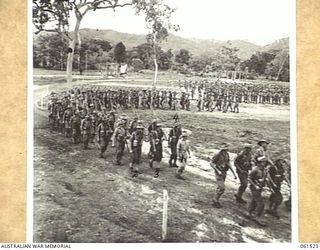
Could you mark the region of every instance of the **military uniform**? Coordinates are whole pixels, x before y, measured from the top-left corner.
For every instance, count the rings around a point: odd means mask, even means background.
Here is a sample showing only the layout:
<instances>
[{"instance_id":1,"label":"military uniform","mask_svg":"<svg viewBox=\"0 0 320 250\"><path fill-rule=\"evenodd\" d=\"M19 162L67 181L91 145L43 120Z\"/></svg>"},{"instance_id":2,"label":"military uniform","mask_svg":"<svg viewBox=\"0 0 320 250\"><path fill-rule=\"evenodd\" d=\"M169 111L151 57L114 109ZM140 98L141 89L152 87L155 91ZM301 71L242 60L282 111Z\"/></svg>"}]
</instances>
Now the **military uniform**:
<instances>
[{"instance_id":1,"label":"military uniform","mask_svg":"<svg viewBox=\"0 0 320 250\"><path fill-rule=\"evenodd\" d=\"M220 197L221 197L225 190L225 181L228 169L229 170L230 169L236 178L235 174L232 169L230 163L230 158L228 152L227 153L228 148L225 146L223 146L220 151L220 152L213 156L211 160L211 165L213 168L215 173L217 186L216 194L214 199L213 200L213 206L214 206L218 208L222 207L220 203L219 202Z\"/></svg>"},{"instance_id":2,"label":"military uniform","mask_svg":"<svg viewBox=\"0 0 320 250\"><path fill-rule=\"evenodd\" d=\"M116 142L116 162L115 160L116 165L122 165L121 160L124 152L126 141L126 140L128 137L128 132L126 128L124 127L125 121L122 121L119 125L114 132L113 146L114 146Z\"/></svg>"},{"instance_id":3,"label":"military uniform","mask_svg":"<svg viewBox=\"0 0 320 250\"><path fill-rule=\"evenodd\" d=\"M103 155L105 151L106 151L110 141L113 131L111 127L106 118L103 118L103 121L98 125L97 132L98 137L97 141L99 142L100 146L100 157L103 158Z\"/></svg>"},{"instance_id":4,"label":"military uniform","mask_svg":"<svg viewBox=\"0 0 320 250\"><path fill-rule=\"evenodd\" d=\"M268 177L267 182L269 187L271 191L271 194L269 198L269 208L268 212L278 218L279 218L279 216L277 212L277 209L282 202L283 201L283 197L281 193L281 185L283 181L285 178L285 171L283 167L283 163L284 164L282 159L278 159L275 163L275 165L270 166L268 169Z\"/></svg>"},{"instance_id":5,"label":"military uniform","mask_svg":"<svg viewBox=\"0 0 320 250\"><path fill-rule=\"evenodd\" d=\"M180 137L182 133L180 125L176 124L175 124L174 128L171 129L169 133L168 146L170 147L171 151L170 159L169 162L169 166L172 167L176 167L177 155L177 144Z\"/></svg>"},{"instance_id":6,"label":"military uniform","mask_svg":"<svg viewBox=\"0 0 320 250\"><path fill-rule=\"evenodd\" d=\"M149 162L150 167L153 168L154 161L155 163L156 161L155 168L155 173L154 177L156 178L159 177L160 167L159 165L162 159L163 155L163 151L162 142L165 136L163 131L161 127L162 126L161 124L157 124L157 129L152 131L150 136L152 147L152 158Z\"/></svg>"},{"instance_id":7,"label":"military uniform","mask_svg":"<svg viewBox=\"0 0 320 250\"><path fill-rule=\"evenodd\" d=\"M138 169L137 165L141 163L142 146L144 137L143 126L139 125L137 126L137 130L133 132L130 138L130 150L132 154L132 157L130 165L130 169L133 174L132 177L136 177L138 174Z\"/></svg>"},{"instance_id":8,"label":"military uniform","mask_svg":"<svg viewBox=\"0 0 320 250\"><path fill-rule=\"evenodd\" d=\"M260 224L265 224L259 221L259 220L262 215L263 215L264 209L264 202L261 194L266 182L266 173L265 168L268 163L267 162L267 158L264 156L262 156L257 158L257 166L253 168L254 169L250 172L248 180L250 184L249 187L251 191L252 195L252 199L249 205L249 216L253 217L253 212L256 212L257 219Z\"/></svg>"},{"instance_id":9,"label":"military uniform","mask_svg":"<svg viewBox=\"0 0 320 250\"><path fill-rule=\"evenodd\" d=\"M92 127L91 121L89 117L90 116L86 116L86 118L82 120L81 125L81 133L83 138L84 148L84 149L88 149L89 140L90 138L90 134Z\"/></svg>"},{"instance_id":10,"label":"military uniform","mask_svg":"<svg viewBox=\"0 0 320 250\"><path fill-rule=\"evenodd\" d=\"M244 146L245 148L235 159L234 164L236 168L236 172L240 181L240 185L237 194L235 195L236 199L239 203L245 203L247 202L242 199L242 196L246 189L248 184L248 176L249 172L252 168L252 162L251 145L247 144Z\"/></svg>"},{"instance_id":11,"label":"military uniform","mask_svg":"<svg viewBox=\"0 0 320 250\"><path fill-rule=\"evenodd\" d=\"M185 168L187 161L189 155L190 157L190 151L189 142L187 139L187 133L183 132L177 144L177 152L179 160L179 166L177 171L176 172L176 177L180 179L184 179L182 176L182 174L185 169Z\"/></svg>"}]
</instances>

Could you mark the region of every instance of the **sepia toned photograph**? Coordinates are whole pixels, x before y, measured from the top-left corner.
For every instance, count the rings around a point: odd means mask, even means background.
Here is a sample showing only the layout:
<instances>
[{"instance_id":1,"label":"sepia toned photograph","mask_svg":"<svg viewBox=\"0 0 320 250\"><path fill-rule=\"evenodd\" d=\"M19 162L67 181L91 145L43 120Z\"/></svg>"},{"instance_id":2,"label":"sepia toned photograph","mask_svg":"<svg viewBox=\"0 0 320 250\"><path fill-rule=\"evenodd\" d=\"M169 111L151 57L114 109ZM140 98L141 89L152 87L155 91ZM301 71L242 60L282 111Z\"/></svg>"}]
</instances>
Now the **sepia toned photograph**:
<instances>
[{"instance_id":1,"label":"sepia toned photograph","mask_svg":"<svg viewBox=\"0 0 320 250\"><path fill-rule=\"evenodd\" d=\"M295 1L287 0L184 0L32 0L32 26L29 31L32 41L33 82L30 87L33 91L33 242L53 243L160 243L164 242L287 243L292 241L292 213L291 195L295 188L291 188L291 166L296 164L291 160L290 124L292 117L292 100L295 83L289 66L296 49L291 47L293 6Z\"/></svg>"}]
</instances>

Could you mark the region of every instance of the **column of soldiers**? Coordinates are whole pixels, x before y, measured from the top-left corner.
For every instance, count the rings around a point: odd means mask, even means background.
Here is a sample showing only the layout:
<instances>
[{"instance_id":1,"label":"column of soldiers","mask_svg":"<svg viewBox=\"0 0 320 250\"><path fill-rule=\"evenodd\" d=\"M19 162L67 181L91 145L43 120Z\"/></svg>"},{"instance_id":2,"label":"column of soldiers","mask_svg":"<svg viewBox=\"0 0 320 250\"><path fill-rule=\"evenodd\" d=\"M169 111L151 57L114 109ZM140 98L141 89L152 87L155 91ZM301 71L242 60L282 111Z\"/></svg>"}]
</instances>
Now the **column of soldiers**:
<instances>
[{"instance_id":1,"label":"column of soldiers","mask_svg":"<svg viewBox=\"0 0 320 250\"><path fill-rule=\"evenodd\" d=\"M208 81L208 80L197 81L185 80L184 82L180 81L175 84L179 86L181 91L188 93L191 97L192 100L197 96L198 105L197 106L199 111L203 110L212 111L216 109L220 111L227 112L229 108L231 112L239 112L239 103L268 104L276 104L278 105L283 104L287 105L290 104L290 97L289 86L284 86L272 84L267 85L262 83L258 84L244 83L230 83L219 80L214 81L212 80Z\"/></svg>"},{"instance_id":2,"label":"column of soldiers","mask_svg":"<svg viewBox=\"0 0 320 250\"><path fill-rule=\"evenodd\" d=\"M191 103L190 95L185 92L181 92L170 89L159 89L155 90L139 88L128 88L124 87L120 88L104 87L83 87L79 88L75 88L67 92L62 93L58 98L55 93L51 94L50 111L52 114L52 118L56 118L62 121L63 119L64 112L67 108L78 109L81 115L87 115L90 111L103 112L108 110L131 109L161 109L176 110L181 109L190 111Z\"/></svg>"},{"instance_id":3,"label":"column of soldiers","mask_svg":"<svg viewBox=\"0 0 320 250\"><path fill-rule=\"evenodd\" d=\"M217 189L213 201L213 206L217 208L221 208L220 198L225 191L225 182L228 170L230 169L235 179L239 178L240 185L235 196L236 201L241 204L245 204L248 202L243 199L243 195L248 187L248 185L251 193L251 200L248 207L248 217L252 219L262 226L266 226L266 224L262 218L264 213L265 212L279 219L280 217L277 210L283 200L283 197L281 193L281 186L285 180L290 187L290 170L288 161L283 159L277 159L274 164L269 155L267 150L269 142L265 140L261 140L258 142L259 148L252 154L252 145L247 143L243 145L243 150L237 155L234 161L234 165L237 171L233 170L230 163L230 157L228 151L228 145L222 145L219 152L210 159L210 165L214 170L216 178ZM262 191L267 188L271 193L269 200L269 207L265 210L264 200L262 196ZM284 203L290 209L290 199Z\"/></svg>"},{"instance_id":4,"label":"column of soldiers","mask_svg":"<svg viewBox=\"0 0 320 250\"><path fill-rule=\"evenodd\" d=\"M180 179L185 179L183 173L188 159L191 155L187 133L182 130L178 115L174 116L174 123L167 137L162 128L162 124L155 119L147 128L137 115L129 124L127 115L122 115L116 120L115 110L107 111L106 102L102 102L97 96L106 94L90 90L84 92L77 89L59 99L53 92L49 106L49 115L50 127L62 133L68 138L72 138L73 143L83 143L83 148L88 149L90 144L96 140L99 144L100 151L99 155L102 159L111 141L116 150L114 162L117 165L122 165L122 159L126 146L131 155L129 167L131 175L134 179L141 173L138 165L142 162L141 158L143 141L150 142L149 165L154 171L154 177L158 179L160 172L160 163L163 157L163 143L166 139L171 152L169 162L169 168L177 168L174 175ZM264 201L261 196L263 188L268 187L271 192L269 200L269 208L266 212L278 218L277 210L283 199L281 192L281 185L284 180L290 184L289 176L285 168L287 163L284 159L278 159L273 163L267 152L268 143L265 139L258 142L259 148L253 155L251 144L245 144L242 151L236 157L234 163L236 171L232 169L227 145L223 145L218 153L210 159L210 164L214 170L216 178L217 189L213 201L213 206L221 209L220 199L225 190L225 180L229 168L235 178L240 180L240 185L235 197L236 201L241 204L247 204L243 197L248 185L251 192L251 199L248 210L250 218L254 218L262 227L266 224L261 220L264 210ZM289 201L285 202L290 207Z\"/></svg>"}]
</instances>

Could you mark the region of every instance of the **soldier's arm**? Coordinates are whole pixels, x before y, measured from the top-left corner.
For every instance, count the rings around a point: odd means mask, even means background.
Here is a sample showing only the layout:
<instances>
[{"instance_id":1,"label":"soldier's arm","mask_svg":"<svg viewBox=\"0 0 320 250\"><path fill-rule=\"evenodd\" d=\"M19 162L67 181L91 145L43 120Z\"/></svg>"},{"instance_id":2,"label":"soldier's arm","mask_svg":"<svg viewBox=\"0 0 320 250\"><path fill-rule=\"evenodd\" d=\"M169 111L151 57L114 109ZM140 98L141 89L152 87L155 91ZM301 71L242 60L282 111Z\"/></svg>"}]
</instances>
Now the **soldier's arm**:
<instances>
[{"instance_id":1,"label":"soldier's arm","mask_svg":"<svg viewBox=\"0 0 320 250\"><path fill-rule=\"evenodd\" d=\"M115 145L115 140L118 132L118 128L116 128L111 138L112 142L112 147L116 146Z\"/></svg>"},{"instance_id":2,"label":"soldier's arm","mask_svg":"<svg viewBox=\"0 0 320 250\"><path fill-rule=\"evenodd\" d=\"M242 171L241 167L240 167L241 153L238 155L237 155L234 161L234 164L237 170L238 169L240 171Z\"/></svg>"},{"instance_id":3,"label":"soldier's arm","mask_svg":"<svg viewBox=\"0 0 320 250\"><path fill-rule=\"evenodd\" d=\"M81 123L80 127L81 133L82 135L83 133L84 128L83 130L84 120L82 120Z\"/></svg>"},{"instance_id":4,"label":"soldier's arm","mask_svg":"<svg viewBox=\"0 0 320 250\"><path fill-rule=\"evenodd\" d=\"M133 143L134 134L132 134L129 139L128 142L129 140L128 146L129 152L132 153L132 143L133 145L132 141Z\"/></svg>"},{"instance_id":5,"label":"soldier's arm","mask_svg":"<svg viewBox=\"0 0 320 250\"><path fill-rule=\"evenodd\" d=\"M154 136L151 134L150 139L153 146L153 151L155 152L156 151L155 140Z\"/></svg>"},{"instance_id":6,"label":"soldier's arm","mask_svg":"<svg viewBox=\"0 0 320 250\"><path fill-rule=\"evenodd\" d=\"M99 143L101 139L100 134L101 129L101 125L100 123L97 129L97 140Z\"/></svg>"},{"instance_id":7,"label":"soldier's arm","mask_svg":"<svg viewBox=\"0 0 320 250\"><path fill-rule=\"evenodd\" d=\"M257 189L261 188L255 184L254 179L255 177L256 179L257 170L255 169L251 171L248 178L248 182L252 185Z\"/></svg>"},{"instance_id":8,"label":"soldier's arm","mask_svg":"<svg viewBox=\"0 0 320 250\"><path fill-rule=\"evenodd\" d=\"M234 176L234 179L237 179L237 177L230 163L230 159L228 159L227 164L228 165L230 170Z\"/></svg>"},{"instance_id":9,"label":"soldier's arm","mask_svg":"<svg viewBox=\"0 0 320 250\"><path fill-rule=\"evenodd\" d=\"M191 152L189 144L189 141L185 142L187 143L187 151L189 155L190 158L191 156Z\"/></svg>"},{"instance_id":10,"label":"soldier's arm","mask_svg":"<svg viewBox=\"0 0 320 250\"><path fill-rule=\"evenodd\" d=\"M215 163L211 161L210 164L211 167L216 171L217 171L218 174L221 175L221 170L217 168L216 164Z\"/></svg>"},{"instance_id":11,"label":"soldier's arm","mask_svg":"<svg viewBox=\"0 0 320 250\"><path fill-rule=\"evenodd\" d=\"M181 151L180 150L181 146L181 142L182 141L178 140L177 147L177 156L179 160L181 156Z\"/></svg>"}]
</instances>

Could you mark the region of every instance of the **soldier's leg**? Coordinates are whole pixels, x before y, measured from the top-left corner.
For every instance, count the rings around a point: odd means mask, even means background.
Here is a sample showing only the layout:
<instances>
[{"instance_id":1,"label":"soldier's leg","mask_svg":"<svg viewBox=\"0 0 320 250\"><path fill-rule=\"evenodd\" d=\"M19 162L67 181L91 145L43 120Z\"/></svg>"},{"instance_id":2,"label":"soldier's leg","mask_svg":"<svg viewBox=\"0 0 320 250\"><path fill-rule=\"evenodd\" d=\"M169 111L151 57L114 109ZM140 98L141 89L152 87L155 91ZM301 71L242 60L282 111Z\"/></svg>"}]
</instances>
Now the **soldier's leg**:
<instances>
[{"instance_id":1,"label":"soldier's leg","mask_svg":"<svg viewBox=\"0 0 320 250\"><path fill-rule=\"evenodd\" d=\"M255 198L257 206L257 217L261 217L263 215L264 209L264 205L265 207L263 199L261 195L261 192L257 192L257 194Z\"/></svg>"},{"instance_id":2,"label":"soldier's leg","mask_svg":"<svg viewBox=\"0 0 320 250\"><path fill-rule=\"evenodd\" d=\"M256 209L257 207L256 197L258 196L257 192L258 193L255 189L251 188L250 188L252 196L251 201L248 208L248 211L250 215L251 217L253 213Z\"/></svg>"},{"instance_id":3,"label":"soldier's leg","mask_svg":"<svg viewBox=\"0 0 320 250\"><path fill-rule=\"evenodd\" d=\"M274 199L274 203L272 209L273 214L275 217L280 218L277 212L278 207L280 206L283 200L283 197L280 191L281 190L277 190L274 195L275 195Z\"/></svg>"},{"instance_id":4,"label":"soldier's leg","mask_svg":"<svg viewBox=\"0 0 320 250\"><path fill-rule=\"evenodd\" d=\"M154 177L157 178L159 177L160 167L160 162L156 161L153 162L154 164L155 173L154 171Z\"/></svg>"},{"instance_id":5,"label":"soldier's leg","mask_svg":"<svg viewBox=\"0 0 320 250\"><path fill-rule=\"evenodd\" d=\"M72 129L72 139L74 144L78 143L77 142L77 138L76 129Z\"/></svg>"},{"instance_id":6,"label":"soldier's leg","mask_svg":"<svg viewBox=\"0 0 320 250\"><path fill-rule=\"evenodd\" d=\"M132 154L132 162L130 164L130 172L132 173L132 177L136 177L138 172L138 167L137 167L139 159L138 161L138 155L139 151L138 153L138 149L136 146L134 149L133 147Z\"/></svg>"},{"instance_id":7,"label":"soldier's leg","mask_svg":"<svg viewBox=\"0 0 320 250\"><path fill-rule=\"evenodd\" d=\"M117 165L121 165L121 161L124 148L124 143L120 142L118 142L116 150L116 163Z\"/></svg>"},{"instance_id":8,"label":"soldier's leg","mask_svg":"<svg viewBox=\"0 0 320 250\"><path fill-rule=\"evenodd\" d=\"M176 145L175 143L172 143L171 148L171 153L172 151L170 158L170 163L169 161L170 167L176 167L177 154L177 150Z\"/></svg>"},{"instance_id":9,"label":"soldier's leg","mask_svg":"<svg viewBox=\"0 0 320 250\"><path fill-rule=\"evenodd\" d=\"M142 149L142 145L139 145L137 148L137 164L140 164L141 162Z\"/></svg>"},{"instance_id":10,"label":"soldier's leg","mask_svg":"<svg viewBox=\"0 0 320 250\"><path fill-rule=\"evenodd\" d=\"M237 194L236 194L238 198L242 199L242 196L246 189L248 184L247 177L249 176L245 173L238 173L238 175L240 182L240 186L239 186Z\"/></svg>"},{"instance_id":11,"label":"soldier's leg","mask_svg":"<svg viewBox=\"0 0 320 250\"><path fill-rule=\"evenodd\" d=\"M179 166L176 172L176 177L180 179L184 179L182 176L182 174L185 168L185 164L186 164L184 159L180 160L182 161L179 160Z\"/></svg>"},{"instance_id":12,"label":"soldier's leg","mask_svg":"<svg viewBox=\"0 0 320 250\"><path fill-rule=\"evenodd\" d=\"M89 135L88 134L84 134L83 137L84 149L88 149L89 137Z\"/></svg>"},{"instance_id":13,"label":"soldier's leg","mask_svg":"<svg viewBox=\"0 0 320 250\"><path fill-rule=\"evenodd\" d=\"M225 186L224 181L225 183L225 178L222 176L216 176L216 180L217 188L216 192L215 201L219 203L219 200L222 195L223 194L225 190Z\"/></svg>"},{"instance_id":14,"label":"soldier's leg","mask_svg":"<svg viewBox=\"0 0 320 250\"><path fill-rule=\"evenodd\" d=\"M90 134L90 143L93 143L94 141L95 134L93 133L94 134Z\"/></svg>"},{"instance_id":15,"label":"soldier's leg","mask_svg":"<svg viewBox=\"0 0 320 250\"><path fill-rule=\"evenodd\" d=\"M103 155L106 150L107 146L106 148L106 138L101 138L100 147L100 157L103 158Z\"/></svg>"}]
</instances>

